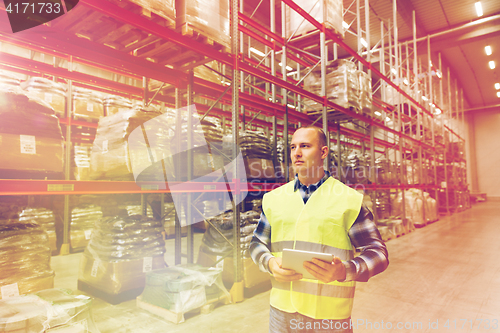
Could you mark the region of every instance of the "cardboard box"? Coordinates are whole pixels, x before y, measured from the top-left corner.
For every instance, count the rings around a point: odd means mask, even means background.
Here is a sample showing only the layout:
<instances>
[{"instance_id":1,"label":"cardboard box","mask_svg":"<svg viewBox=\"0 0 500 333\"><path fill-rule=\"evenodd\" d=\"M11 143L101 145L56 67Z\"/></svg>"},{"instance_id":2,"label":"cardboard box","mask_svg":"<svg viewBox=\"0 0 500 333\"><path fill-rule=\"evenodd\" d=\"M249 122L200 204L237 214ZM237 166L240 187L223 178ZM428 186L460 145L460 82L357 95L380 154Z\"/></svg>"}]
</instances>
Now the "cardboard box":
<instances>
[{"instance_id":1,"label":"cardboard box","mask_svg":"<svg viewBox=\"0 0 500 333\"><path fill-rule=\"evenodd\" d=\"M63 141L60 139L40 137L32 135L24 135L0 133L0 150L3 154L0 154L0 169L6 169L24 171L63 172L63 157L64 153L63 146Z\"/></svg>"},{"instance_id":2,"label":"cardboard box","mask_svg":"<svg viewBox=\"0 0 500 333\"><path fill-rule=\"evenodd\" d=\"M39 98L49 104L54 110L54 111L58 116L63 117L65 116L66 100L66 95L49 92L44 92L46 91L32 89L29 93Z\"/></svg>"},{"instance_id":3,"label":"cardboard box","mask_svg":"<svg viewBox=\"0 0 500 333\"><path fill-rule=\"evenodd\" d=\"M273 179L276 177L274 167L272 160L261 159L257 158L245 158L244 161L245 167L247 174L247 178L268 179Z\"/></svg>"},{"instance_id":4,"label":"cardboard box","mask_svg":"<svg viewBox=\"0 0 500 333\"><path fill-rule=\"evenodd\" d=\"M77 118L82 118L91 121L97 121L104 116L104 107L102 103L98 103L94 101L90 100L80 99L74 99L74 116Z\"/></svg>"}]
</instances>

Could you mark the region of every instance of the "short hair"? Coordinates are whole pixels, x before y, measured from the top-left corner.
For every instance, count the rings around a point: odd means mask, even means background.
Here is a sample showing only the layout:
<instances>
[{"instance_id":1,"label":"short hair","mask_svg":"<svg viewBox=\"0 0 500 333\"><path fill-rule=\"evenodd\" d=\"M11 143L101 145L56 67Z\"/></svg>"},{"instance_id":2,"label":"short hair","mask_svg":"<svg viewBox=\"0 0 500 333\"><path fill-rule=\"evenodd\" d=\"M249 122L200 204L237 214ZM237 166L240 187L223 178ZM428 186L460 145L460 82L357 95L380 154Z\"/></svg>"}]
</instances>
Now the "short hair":
<instances>
[{"instance_id":1,"label":"short hair","mask_svg":"<svg viewBox=\"0 0 500 333\"><path fill-rule=\"evenodd\" d=\"M327 140L326 136L324 132L321 128L315 126L310 125L304 126L303 126L297 129L297 130L302 129L314 129L318 136L320 148L324 146L328 146L327 144Z\"/></svg>"}]
</instances>

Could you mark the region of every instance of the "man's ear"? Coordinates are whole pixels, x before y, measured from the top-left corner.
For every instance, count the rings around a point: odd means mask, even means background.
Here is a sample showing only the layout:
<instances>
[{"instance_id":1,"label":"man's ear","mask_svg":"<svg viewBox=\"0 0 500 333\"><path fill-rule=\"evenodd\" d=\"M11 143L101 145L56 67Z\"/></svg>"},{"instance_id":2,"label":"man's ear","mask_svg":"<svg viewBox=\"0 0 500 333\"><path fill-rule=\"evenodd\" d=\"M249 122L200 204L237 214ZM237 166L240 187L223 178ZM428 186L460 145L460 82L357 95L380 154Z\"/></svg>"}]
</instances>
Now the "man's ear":
<instances>
[{"instance_id":1,"label":"man's ear","mask_svg":"<svg viewBox=\"0 0 500 333\"><path fill-rule=\"evenodd\" d=\"M321 149L322 152L321 159L325 159L328 155L328 152L329 150L327 146L323 146Z\"/></svg>"}]
</instances>

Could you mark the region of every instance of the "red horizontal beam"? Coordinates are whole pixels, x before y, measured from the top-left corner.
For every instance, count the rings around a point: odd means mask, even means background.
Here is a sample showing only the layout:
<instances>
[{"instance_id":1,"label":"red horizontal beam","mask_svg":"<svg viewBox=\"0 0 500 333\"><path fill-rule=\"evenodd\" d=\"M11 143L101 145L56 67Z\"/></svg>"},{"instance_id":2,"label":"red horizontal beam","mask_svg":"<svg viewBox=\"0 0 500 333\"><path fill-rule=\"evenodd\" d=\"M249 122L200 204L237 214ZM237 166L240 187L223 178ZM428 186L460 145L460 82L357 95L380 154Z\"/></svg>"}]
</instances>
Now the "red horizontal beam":
<instances>
[{"instance_id":1,"label":"red horizontal beam","mask_svg":"<svg viewBox=\"0 0 500 333\"><path fill-rule=\"evenodd\" d=\"M109 80L82 73L74 71L69 71L66 69L61 67L57 67L44 63L6 53L0 53L0 60L2 64L26 69L32 72L37 72L41 74L48 74L70 80L72 80L95 86L105 87L114 90L125 92L134 95L143 95L143 89Z\"/></svg>"}]
</instances>

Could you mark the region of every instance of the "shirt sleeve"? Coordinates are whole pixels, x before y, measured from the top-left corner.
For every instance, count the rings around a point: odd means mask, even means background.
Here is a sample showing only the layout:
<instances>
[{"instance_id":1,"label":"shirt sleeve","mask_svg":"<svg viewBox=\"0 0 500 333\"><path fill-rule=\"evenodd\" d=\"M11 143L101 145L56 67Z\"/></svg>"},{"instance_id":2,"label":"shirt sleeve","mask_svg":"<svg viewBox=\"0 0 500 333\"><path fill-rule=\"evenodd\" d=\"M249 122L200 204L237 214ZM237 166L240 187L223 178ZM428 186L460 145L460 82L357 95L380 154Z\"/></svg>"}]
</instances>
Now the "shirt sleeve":
<instances>
[{"instance_id":1,"label":"shirt sleeve","mask_svg":"<svg viewBox=\"0 0 500 333\"><path fill-rule=\"evenodd\" d=\"M269 259L273 257L270 251L271 243L271 227L263 211L257 226L254 232L252 240L249 247L249 251L252 259L258 266L261 271L271 273L269 269Z\"/></svg>"},{"instance_id":2,"label":"shirt sleeve","mask_svg":"<svg viewBox=\"0 0 500 333\"><path fill-rule=\"evenodd\" d=\"M373 276L382 272L387 268L389 263L388 256L388 252L385 244L382 240L381 236L373 220L373 215L364 204L360 209L360 213L348 233L351 241L356 250L361 251L360 255L349 261L344 262L346 269L346 279L343 281L350 281L367 282Z\"/></svg>"}]
</instances>

